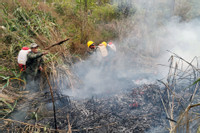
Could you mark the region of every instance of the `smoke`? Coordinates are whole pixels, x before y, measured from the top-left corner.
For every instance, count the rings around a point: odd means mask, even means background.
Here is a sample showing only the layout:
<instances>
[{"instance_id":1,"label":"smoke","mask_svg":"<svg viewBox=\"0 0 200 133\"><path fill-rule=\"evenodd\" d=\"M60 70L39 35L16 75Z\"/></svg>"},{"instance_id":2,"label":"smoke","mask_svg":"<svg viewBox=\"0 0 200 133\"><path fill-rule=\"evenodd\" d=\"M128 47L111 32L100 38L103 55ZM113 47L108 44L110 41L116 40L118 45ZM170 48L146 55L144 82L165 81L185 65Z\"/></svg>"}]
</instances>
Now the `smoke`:
<instances>
[{"instance_id":1,"label":"smoke","mask_svg":"<svg viewBox=\"0 0 200 133\"><path fill-rule=\"evenodd\" d=\"M98 62L95 55L90 56L89 60L75 64L74 71L79 77L81 81L80 88L72 91L64 91L63 93L71 96L84 97L90 97L93 95L108 95L117 93L127 88L137 85L137 83L154 83L158 79L166 75L168 70L167 68L161 68L156 64L168 64L168 60L171 54L166 51L169 50L177 54L190 62L195 56L200 56L199 50L200 48L200 20L198 17L200 14L200 9L198 8L200 4L197 0L193 0L189 2L185 0L181 1L182 0L173 1L175 0L148 0L150 1L142 0L127 0L123 1L119 0L113 0L113 4L117 4L120 10L126 9L125 12L125 17L119 22L118 28L121 28L119 35L119 39L113 41L117 47L117 51L114 57L109 57ZM134 10L136 12L130 12Z\"/></svg>"},{"instance_id":2,"label":"smoke","mask_svg":"<svg viewBox=\"0 0 200 133\"><path fill-rule=\"evenodd\" d=\"M163 33L162 33L165 37L164 42L163 40L163 45L168 46L165 48L171 49L169 50L173 51L182 57L187 60L192 60L195 56L199 56L200 42L199 34L200 32L200 23L199 19L195 19L190 21L191 22L185 22L179 23L178 19L172 19L166 26L166 31Z\"/></svg>"},{"instance_id":3,"label":"smoke","mask_svg":"<svg viewBox=\"0 0 200 133\"><path fill-rule=\"evenodd\" d=\"M127 0L126 2L130 5L135 5L131 8L136 8L136 12L133 16L128 19L133 22L133 28L128 28L129 35L124 37L122 41L127 44L129 44L129 48L134 47L134 51L136 54L141 56L144 55L147 57L153 57L155 64L151 63L153 67L156 64L168 64L168 60L170 56L170 53L166 52L167 49L177 54L186 60L191 61L195 56L199 56L199 50L200 46L199 41L200 41L198 36L200 32L199 30L200 26L200 20L198 16L200 15L200 9L196 7L200 4L200 2L195 0L189 2L185 0L179 1L170 0L170 1L153 0L147 1L142 0L138 1L132 0L134 1ZM167 69L161 68L157 68L163 76L167 74ZM124 1L120 1L114 0L115 3L118 3L119 7L124 7L121 5L125 5ZM133 57L135 54L132 54ZM145 60L148 62L148 59Z\"/></svg>"}]
</instances>

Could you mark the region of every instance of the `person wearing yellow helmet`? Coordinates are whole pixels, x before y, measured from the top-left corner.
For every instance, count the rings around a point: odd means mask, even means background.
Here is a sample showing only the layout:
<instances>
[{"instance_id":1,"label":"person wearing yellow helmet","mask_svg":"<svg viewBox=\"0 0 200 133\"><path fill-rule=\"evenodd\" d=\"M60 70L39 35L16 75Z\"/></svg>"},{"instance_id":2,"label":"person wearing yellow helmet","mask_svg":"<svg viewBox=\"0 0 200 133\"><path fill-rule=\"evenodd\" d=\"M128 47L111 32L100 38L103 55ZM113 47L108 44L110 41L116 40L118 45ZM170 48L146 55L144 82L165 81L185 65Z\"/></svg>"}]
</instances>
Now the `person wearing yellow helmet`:
<instances>
[{"instance_id":1,"label":"person wearing yellow helmet","mask_svg":"<svg viewBox=\"0 0 200 133\"><path fill-rule=\"evenodd\" d=\"M95 52L97 52L97 56L98 55L100 55L98 53L100 53L101 57L105 57L109 54L108 53L106 46L107 48L107 43L105 41L99 44L97 47L95 46L93 41L88 41L87 44L88 48L89 48L87 52L90 56L91 55Z\"/></svg>"},{"instance_id":2,"label":"person wearing yellow helmet","mask_svg":"<svg viewBox=\"0 0 200 133\"><path fill-rule=\"evenodd\" d=\"M106 57L108 54L107 48L105 47L107 47L107 43L105 42L101 42L103 43L99 44L98 49L99 47L102 57Z\"/></svg>"},{"instance_id":3,"label":"person wearing yellow helmet","mask_svg":"<svg viewBox=\"0 0 200 133\"><path fill-rule=\"evenodd\" d=\"M96 46L95 46L93 41L88 41L87 44L88 48L89 48L87 52L90 56L91 55L96 51Z\"/></svg>"},{"instance_id":4,"label":"person wearing yellow helmet","mask_svg":"<svg viewBox=\"0 0 200 133\"><path fill-rule=\"evenodd\" d=\"M94 45L94 42L92 41L88 41L87 44L88 48L90 48L90 46Z\"/></svg>"},{"instance_id":5,"label":"person wearing yellow helmet","mask_svg":"<svg viewBox=\"0 0 200 133\"><path fill-rule=\"evenodd\" d=\"M107 43L105 41L100 44L102 44L106 47L107 47Z\"/></svg>"}]
</instances>

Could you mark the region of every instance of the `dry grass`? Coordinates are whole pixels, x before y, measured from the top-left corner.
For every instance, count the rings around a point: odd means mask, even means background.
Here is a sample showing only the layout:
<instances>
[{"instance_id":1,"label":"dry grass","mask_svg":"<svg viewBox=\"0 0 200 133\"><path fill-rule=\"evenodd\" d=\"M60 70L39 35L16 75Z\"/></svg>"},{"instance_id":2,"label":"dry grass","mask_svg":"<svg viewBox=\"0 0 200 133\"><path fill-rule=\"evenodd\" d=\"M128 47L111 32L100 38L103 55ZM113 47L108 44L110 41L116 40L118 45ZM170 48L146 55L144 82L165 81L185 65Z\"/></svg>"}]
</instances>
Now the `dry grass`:
<instances>
[{"instance_id":1,"label":"dry grass","mask_svg":"<svg viewBox=\"0 0 200 133\"><path fill-rule=\"evenodd\" d=\"M189 111L193 108L197 108L197 111L200 104L199 102L198 104L198 100L195 99L195 95L197 99L198 97L197 93L196 95L197 90L199 90L199 83L194 84L193 82L197 80L200 71L199 71L198 67L199 67L196 63L198 64L198 59L194 58L191 62L189 62L184 59L176 54L169 51L169 52L173 54L170 59L169 71L167 79L167 82L165 83L162 81L158 81L165 85L166 93L165 104L161 95L161 99L165 112L169 120L170 127L168 128L170 133L173 133L185 131L187 133L191 132L191 128L190 126L192 122L197 122L200 118L198 114L198 112L193 111ZM180 89L180 82L182 85L183 81L187 84L187 88L185 89L183 87L180 94L177 93L177 89ZM176 112L177 110L180 114L179 117L177 121L173 120L176 119L174 112ZM189 103L184 102L188 100L181 95L186 95L190 96ZM180 106L187 106L182 111L178 110L179 105ZM194 90L192 86L196 86ZM177 101L179 101L178 103L177 105ZM195 102L193 101L196 100Z\"/></svg>"}]
</instances>

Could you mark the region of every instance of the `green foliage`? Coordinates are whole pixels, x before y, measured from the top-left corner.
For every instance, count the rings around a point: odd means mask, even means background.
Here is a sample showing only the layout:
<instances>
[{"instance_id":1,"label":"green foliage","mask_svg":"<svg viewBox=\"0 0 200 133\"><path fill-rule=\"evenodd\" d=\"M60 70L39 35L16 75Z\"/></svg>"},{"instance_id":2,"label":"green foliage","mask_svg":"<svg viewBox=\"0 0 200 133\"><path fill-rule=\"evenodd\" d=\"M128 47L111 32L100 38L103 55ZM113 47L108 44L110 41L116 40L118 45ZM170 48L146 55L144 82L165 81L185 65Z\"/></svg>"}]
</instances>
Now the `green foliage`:
<instances>
[{"instance_id":1,"label":"green foliage","mask_svg":"<svg viewBox=\"0 0 200 133\"><path fill-rule=\"evenodd\" d=\"M0 54L1 57L6 59L6 61L10 61L13 63L9 64L9 67L13 67L12 68L16 66L16 58L18 54L18 53L23 46L29 46L31 42L35 42L35 40L38 40L43 43L47 43L47 40L51 40L53 36L55 31L60 30L55 17L53 17L51 13L43 11L44 10L37 10L40 5L39 4L39 3L33 1L31 4L29 1L25 1L28 3L25 3L31 7L31 8L26 7L22 5L21 6L21 2L8 0L1 3L1 7L3 11L2 14L3 21L2 19L1 25L5 27L5 28L1 33L1 37L0 43L2 43L5 45L1 49L2 52Z\"/></svg>"},{"instance_id":2,"label":"green foliage","mask_svg":"<svg viewBox=\"0 0 200 133\"><path fill-rule=\"evenodd\" d=\"M55 8L56 12L60 14L61 15L65 15L65 7L61 4L55 4Z\"/></svg>"},{"instance_id":3,"label":"green foliage","mask_svg":"<svg viewBox=\"0 0 200 133\"><path fill-rule=\"evenodd\" d=\"M109 4L109 0L100 2L100 4L98 0L84 0L68 1L64 2L62 0L55 4L54 3L56 12L63 16L63 23L62 27L66 29L65 33L69 36L72 36L74 42L78 42L82 44L85 44L88 40L90 38L95 38L95 36L97 36L102 39L108 39L112 38L116 36L115 32L111 31L106 27L103 24L112 22L113 19L118 19L119 17L117 7L118 6ZM100 26L101 24L101 28L99 28Z\"/></svg>"},{"instance_id":4,"label":"green foliage","mask_svg":"<svg viewBox=\"0 0 200 133\"><path fill-rule=\"evenodd\" d=\"M59 53L52 54L50 53L46 55L47 60L46 58L45 63L45 64L49 62L57 60L58 54Z\"/></svg>"},{"instance_id":5,"label":"green foliage","mask_svg":"<svg viewBox=\"0 0 200 133\"><path fill-rule=\"evenodd\" d=\"M193 83L189 86L185 88L184 89L184 90L193 86L197 84L198 83L200 83L200 78L198 79Z\"/></svg>"},{"instance_id":6,"label":"green foliage","mask_svg":"<svg viewBox=\"0 0 200 133\"><path fill-rule=\"evenodd\" d=\"M200 133L200 125L197 130L197 133Z\"/></svg>"},{"instance_id":7,"label":"green foliage","mask_svg":"<svg viewBox=\"0 0 200 133\"><path fill-rule=\"evenodd\" d=\"M5 75L1 74L0 73L0 78L5 82L5 86L4 84L2 88L3 90L4 88L9 86L11 80L16 80L24 82L24 80L20 79L22 73L17 71L18 70L12 69L10 69L4 66L0 66L0 71L3 72L12 72L12 75L10 76Z\"/></svg>"},{"instance_id":8,"label":"green foliage","mask_svg":"<svg viewBox=\"0 0 200 133\"><path fill-rule=\"evenodd\" d=\"M108 30L106 31L102 31L101 36L102 34L102 39L107 40L111 39L116 37L116 36L112 30Z\"/></svg>"},{"instance_id":9,"label":"green foliage","mask_svg":"<svg viewBox=\"0 0 200 133\"><path fill-rule=\"evenodd\" d=\"M195 81L192 85L194 85L200 82L200 77L199 79Z\"/></svg>"},{"instance_id":10,"label":"green foliage","mask_svg":"<svg viewBox=\"0 0 200 133\"><path fill-rule=\"evenodd\" d=\"M97 0L46 0L46 4L41 0L20 1L14 0L2 0L0 5L1 9L0 15L1 13L0 26L6 27L0 31L0 35L1 37L0 42L3 46L0 50L0 57L3 59L2 64L0 67L0 77L2 86L2 89L11 85L11 82L18 81L24 82L24 80L20 79L21 74L17 68L17 62L16 58L20 49L24 46L29 46L31 42L35 42L43 47L47 47L44 45L50 45L49 43L55 42L61 40L61 37L66 36L70 37L71 42L75 42L79 45L84 44L88 41L88 39L97 37L106 41L115 36L114 32L105 26L103 25L106 23L110 23L114 19L118 19L117 11L117 7L108 3L110 0L101 1ZM55 69L54 65L62 64L67 62L66 60L64 61L60 55L66 55L70 53L60 53L60 51L52 49L50 53L44 57L46 64L51 64L48 68ZM0 102L4 104L6 108L0 111L3 115L7 115L13 111L16 105L17 101L13 105L8 103L3 99L0 99ZM75 51L75 56L79 56L81 57L80 53L84 53L86 51L80 51L83 49ZM38 114L34 112L34 118L38 121ZM68 45L64 48L69 49L69 45Z\"/></svg>"},{"instance_id":11,"label":"green foliage","mask_svg":"<svg viewBox=\"0 0 200 133\"><path fill-rule=\"evenodd\" d=\"M122 17L126 18L134 14L135 14L136 10L136 9L132 3L130 2L124 2L122 1L118 3L117 8L117 14L119 18L124 18Z\"/></svg>"},{"instance_id":12,"label":"green foliage","mask_svg":"<svg viewBox=\"0 0 200 133\"><path fill-rule=\"evenodd\" d=\"M44 44L48 44L49 40L53 40L49 42L55 42L52 38L54 38L54 35L58 33L64 36L63 31L65 32L65 36L71 37L72 42L80 43L81 44L85 44L89 39L98 37L100 40L104 39L106 41L117 36L114 31L103 25L106 23L111 23L113 19L119 19L118 6L109 4L110 0L101 1L97 0L46 0L46 4L43 0L30 1L26 1L22 2L20 1L4 0L1 4L2 14L2 18L1 25L5 27L5 30L1 31L1 41L4 45L0 54L5 60L12 63L6 66L12 68L16 68L16 58L20 49L24 46L28 46L32 42L37 41L45 47ZM60 59L51 56L47 56L47 62L55 61ZM49 13L47 8L51 8ZM9 76L13 77L13 74ZM52 10L55 9L55 11Z\"/></svg>"},{"instance_id":13,"label":"green foliage","mask_svg":"<svg viewBox=\"0 0 200 133\"><path fill-rule=\"evenodd\" d=\"M93 11L91 17L90 15L90 19L92 19L94 23L97 22L105 22L107 23L113 20L113 19L117 19L117 6L112 5L108 4L103 5L105 6L96 7Z\"/></svg>"},{"instance_id":14,"label":"green foliage","mask_svg":"<svg viewBox=\"0 0 200 133\"><path fill-rule=\"evenodd\" d=\"M2 87L3 90L6 86L7 88L10 82L10 76L8 76L0 75L0 79L1 78L4 80L6 80L6 84Z\"/></svg>"},{"instance_id":15,"label":"green foliage","mask_svg":"<svg viewBox=\"0 0 200 133\"><path fill-rule=\"evenodd\" d=\"M106 41L115 37L117 37L116 32L108 27L106 27L105 23L112 23L112 20L120 18L118 6L109 4L111 0L98 1L100 0L46 0L46 4L43 0L29 1L20 2L22 1L3 0L1 4L2 14L2 18L1 25L5 27L5 30L1 31L1 41L4 45L1 51L0 56L11 62L8 66L13 68L16 67L16 58L20 49L24 46L29 46L31 42L37 41L45 47L44 44L48 44L49 40L53 40L55 33L51 33L54 32L59 33L63 36L67 36L71 37L72 42L80 43L81 44L85 44L89 39L94 38L94 39L99 38L97 41L104 39ZM57 60L57 59L49 57L48 62ZM61 33L66 32L65 35ZM49 42L55 42L54 40ZM49 8L51 8L49 13ZM55 9L55 11L52 10Z\"/></svg>"},{"instance_id":16,"label":"green foliage","mask_svg":"<svg viewBox=\"0 0 200 133\"><path fill-rule=\"evenodd\" d=\"M32 119L36 119L34 120L38 121L38 113L36 112L32 112Z\"/></svg>"},{"instance_id":17,"label":"green foliage","mask_svg":"<svg viewBox=\"0 0 200 133\"><path fill-rule=\"evenodd\" d=\"M9 10L5 3L2 3L4 12L3 19L4 19L3 24L6 27L8 36L5 36L5 41L3 42L9 43L13 43L17 42L18 44L22 44L27 45L27 43L33 42L33 39L32 38L38 35L38 34L46 36L48 38L50 38L51 37L49 29L51 28L49 27L56 27L56 19L53 17L52 17L50 13L42 12L44 11L34 10L28 10L22 7L18 4L15 7L13 13L10 13L8 12ZM37 8L37 5L32 5L36 7L34 8ZM14 40L12 41L8 42L10 41L8 40Z\"/></svg>"},{"instance_id":18,"label":"green foliage","mask_svg":"<svg viewBox=\"0 0 200 133\"><path fill-rule=\"evenodd\" d=\"M4 118L5 117L12 112L13 112L17 104L17 99L13 105L12 105L5 100L6 99L0 98L0 102L1 102L7 107L4 107L4 108L0 110L0 116L2 116Z\"/></svg>"}]
</instances>

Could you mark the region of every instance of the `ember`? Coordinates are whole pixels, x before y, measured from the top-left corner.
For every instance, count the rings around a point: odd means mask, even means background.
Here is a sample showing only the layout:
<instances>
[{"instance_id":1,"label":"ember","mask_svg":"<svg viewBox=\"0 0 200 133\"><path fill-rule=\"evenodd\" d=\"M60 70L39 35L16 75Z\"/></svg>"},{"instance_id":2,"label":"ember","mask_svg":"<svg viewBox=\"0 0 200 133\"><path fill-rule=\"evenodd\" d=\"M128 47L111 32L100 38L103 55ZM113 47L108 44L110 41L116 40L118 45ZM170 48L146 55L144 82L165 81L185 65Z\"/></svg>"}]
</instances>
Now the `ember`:
<instances>
[{"instance_id":1,"label":"ember","mask_svg":"<svg viewBox=\"0 0 200 133\"><path fill-rule=\"evenodd\" d=\"M137 102L132 103L134 104L129 104L129 107L134 108L134 107L138 107L139 106Z\"/></svg>"}]
</instances>

